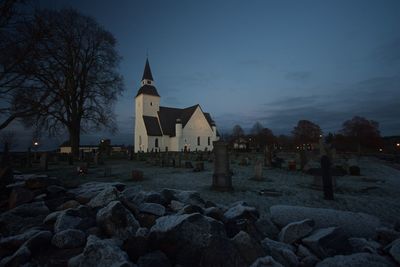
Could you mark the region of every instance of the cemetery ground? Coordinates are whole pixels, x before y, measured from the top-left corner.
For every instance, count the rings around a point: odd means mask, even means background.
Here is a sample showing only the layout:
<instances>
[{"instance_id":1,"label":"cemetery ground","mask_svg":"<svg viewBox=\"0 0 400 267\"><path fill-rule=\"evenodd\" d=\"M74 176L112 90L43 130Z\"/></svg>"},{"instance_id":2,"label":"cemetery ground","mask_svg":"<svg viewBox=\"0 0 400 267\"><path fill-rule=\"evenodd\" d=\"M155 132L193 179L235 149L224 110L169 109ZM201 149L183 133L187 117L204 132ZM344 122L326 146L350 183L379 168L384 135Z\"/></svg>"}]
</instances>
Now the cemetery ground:
<instances>
[{"instance_id":1,"label":"cemetery ground","mask_svg":"<svg viewBox=\"0 0 400 267\"><path fill-rule=\"evenodd\" d=\"M47 171L41 171L37 163L32 168L16 169L26 173L46 174L52 177L56 177L62 180L64 184L71 187L91 181L104 182L121 182L129 186L134 185L146 191L158 191L164 188L170 188L184 190L191 190L199 192L202 198L218 203L229 205L236 201L246 201L249 205L254 206L260 211L262 217L269 213L269 207L276 205L294 205L311 207L328 208L365 213L375 215L388 223L393 223L400 218L400 170L392 167L374 157L361 157L358 162L361 170L361 176L344 175L336 177L335 201L324 200L322 189L314 187L314 176L300 171L291 171L287 169L269 168L263 167L263 181L250 180L254 175L254 163L245 166L239 165L239 160L231 160L230 167L233 173L232 179L233 191L227 192L220 192L211 189L213 170L213 163L204 161L205 171L195 172L189 168L160 167L141 161L122 159L107 159L104 165L89 164L88 173L79 176L77 172L78 162L71 166L66 162L50 162ZM144 179L140 181L132 181L132 170L139 170L143 172ZM111 174L105 176L105 168L111 168ZM254 156L262 159L262 154Z\"/></svg>"}]
</instances>

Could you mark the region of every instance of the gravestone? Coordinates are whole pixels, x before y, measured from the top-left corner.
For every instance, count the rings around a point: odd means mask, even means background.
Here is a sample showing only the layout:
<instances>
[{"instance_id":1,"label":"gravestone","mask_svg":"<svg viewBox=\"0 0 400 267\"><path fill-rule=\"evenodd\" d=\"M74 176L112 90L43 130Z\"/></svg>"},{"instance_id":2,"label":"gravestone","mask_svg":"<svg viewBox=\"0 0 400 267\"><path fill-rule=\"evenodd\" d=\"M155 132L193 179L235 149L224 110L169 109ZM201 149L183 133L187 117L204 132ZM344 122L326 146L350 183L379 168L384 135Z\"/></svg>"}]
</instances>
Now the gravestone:
<instances>
[{"instance_id":1,"label":"gravestone","mask_svg":"<svg viewBox=\"0 0 400 267\"><path fill-rule=\"evenodd\" d=\"M193 165L191 161L185 161L185 168L193 168Z\"/></svg>"},{"instance_id":2,"label":"gravestone","mask_svg":"<svg viewBox=\"0 0 400 267\"><path fill-rule=\"evenodd\" d=\"M29 147L27 151L26 158L27 156L27 167L30 167L28 168L32 167L32 158L31 147Z\"/></svg>"},{"instance_id":3,"label":"gravestone","mask_svg":"<svg viewBox=\"0 0 400 267\"><path fill-rule=\"evenodd\" d=\"M298 155L299 157L299 159L300 169L303 170L305 166L306 165L308 160L307 161L306 151L304 150L300 150Z\"/></svg>"},{"instance_id":4,"label":"gravestone","mask_svg":"<svg viewBox=\"0 0 400 267\"><path fill-rule=\"evenodd\" d=\"M264 180L263 179L263 165L261 160L257 160L255 164L254 171L255 169L255 174L253 178L253 180L260 181Z\"/></svg>"},{"instance_id":5,"label":"gravestone","mask_svg":"<svg viewBox=\"0 0 400 267\"><path fill-rule=\"evenodd\" d=\"M82 161L83 161L85 157L84 152L85 151L81 150L79 152L79 160Z\"/></svg>"},{"instance_id":6,"label":"gravestone","mask_svg":"<svg viewBox=\"0 0 400 267\"><path fill-rule=\"evenodd\" d=\"M264 164L266 167L270 167L272 166L271 161L272 161L272 157L270 149L269 150L268 145L266 145L264 153Z\"/></svg>"},{"instance_id":7,"label":"gravestone","mask_svg":"<svg viewBox=\"0 0 400 267\"><path fill-rule=\"evenodd\" d=\"M4 194L9 191L6 187L7 185L12 183L14 179L13 177L13 173L11 161L11 157L9 151L8 143L6 142L4 145L2 156L0 163L0 194Z\"/></svg>"},{"instance_id":8,"label":"gravestone","mask_svg":"<svg viewBox=\"0 0 400 267\"><path fill-rule=\"evenodd\" d=\"M143 172L139 170L132 170L131 177L132 175L132 180L135 181L142 181L143 179Z\"/></svg>"},{"instance_id":9,"label":"gravestone","mask_svg":"<svg viewBox=\"0 0 400 267\"><path fill-rule=\"evenodd\" d=\"M232 182L231 175L229 167L229 159L227 143L222 141L213 141L215 159L214 160L214 170L212 188L217 190L224 191L228 191L232 190Z\"/></svg>"},{"instance_id":10,"label":"gravestone","mask_svg":"<svg viewBox=\"0 0 400 267\"><path fill-rule=\"evenodd\" d=\"M178 166L176 167L181 168L182 164L182 152L179 152L178 157Z\"/></svg>"},{"instance_id":11,"label":"gravestone","mask_svg":"<svg viewBox=\"0 0 400 267\"><path fill-rule=\"evenodd\" d=\"M334 199L333 190L332 177L330 171L331 165L329 157L327 155L323 155L321 158L322 179L324 195L324 198L327 200L332 200Z\"/></svg>"},{"instance_id":12,"label":"gravestone","mask_svg":"<svg viewBox=\"0 0 400 267\"><path fill-rule=\"evenodd\" d=\"M104 177L108 177L112 175L112 170L111 166L106 166L104 170Z\"/></svg>"},{"instance_id":13,"label":"gravestone","mask_svg":"<svg viewBox=\"0 0 400 267\"><path fill-rule=\"evenodd\" d=\"M68 163L69 165L73 165L74 160L73 157L72 153L68 154Z\"/></svg>"},{"instance_id":14,"label":"gravestone","mask_svg":"<svg viewBox=\"0 0 400 267\"><path fill-rule=\"evenodd\" d=\"M203 161L199 161L195 163L195 166L194 170L195 172L199 172L204 171L204 163Z\"/></svg>"},{"instance_id":15,"label":"gravestone","mask_svg":"<svg viewBox=\"0 0 400 267\"><path fill-rule=\"evenodd\" d=\"M40 158L40 166L41 170L46 171L48 170L48 154L45 152L44 154L43 152Z\"/></svg>"},{"instance_id":16,"label":"gravestone","mask_svg":"<svg viewBox=\"0 0 400 267\"><path fill-rule=\"evenodd\" d=\"M94 163L95 165L99 165L100 161L100 153L99 152L95 152L94 157Z\"/></svg>"}]
</instances>

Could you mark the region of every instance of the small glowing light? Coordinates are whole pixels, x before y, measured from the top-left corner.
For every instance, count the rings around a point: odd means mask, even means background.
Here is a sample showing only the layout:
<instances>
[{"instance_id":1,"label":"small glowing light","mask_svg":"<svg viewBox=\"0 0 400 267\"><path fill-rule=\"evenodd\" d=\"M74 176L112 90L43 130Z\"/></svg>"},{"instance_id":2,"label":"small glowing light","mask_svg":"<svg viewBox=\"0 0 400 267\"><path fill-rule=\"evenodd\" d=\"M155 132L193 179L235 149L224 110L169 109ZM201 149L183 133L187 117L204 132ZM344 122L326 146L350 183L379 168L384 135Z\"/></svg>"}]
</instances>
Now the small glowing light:
<instances>
[{"instance_id":1,"label":"small glowing light","mask_svg":"<svg viewBox=\"0 0 400 267\"><path fill-rule=\"evenodd\" d=\"M399 147L400 147L400 143L397 143L396 146Z\"/></svg>"},{"instance_id":2,"label":"small glowing light","mask_svg":"<svg viewBox=\"0 0 400 267\"><path fill-rule=\"evenodd\" d=\"M380 148L379 151L382 152L383 150L384 149Z\"/></svg>"},{"instance_id":3,"label":"small glowing light","mask_svg":"<svg viewBox=\"0 0 400 267\"><path fill-rule=\"evenodd\" d=\"M35 143L34 141L34 146L38 146L39 143L36 141Z\"/></svg>"},{"instance_id":4,"label":"small glowing light","mask_svg":"<svg viewBox=\"0 0 400 267\"><path fill-rule=\"evenodd\" d=\"M321 134L319 136L321 139L323 135Z\"/></svg>"},{"instance_id":5,"label":"small glowing light","mask_svg":"<svg viewBox=\"0 0 400 267\"><path fill-rule=\"evenodd\" d=\"M103 144L104 140L104 139L102 139L101 141Z\"/></svg>"}]
</instances>

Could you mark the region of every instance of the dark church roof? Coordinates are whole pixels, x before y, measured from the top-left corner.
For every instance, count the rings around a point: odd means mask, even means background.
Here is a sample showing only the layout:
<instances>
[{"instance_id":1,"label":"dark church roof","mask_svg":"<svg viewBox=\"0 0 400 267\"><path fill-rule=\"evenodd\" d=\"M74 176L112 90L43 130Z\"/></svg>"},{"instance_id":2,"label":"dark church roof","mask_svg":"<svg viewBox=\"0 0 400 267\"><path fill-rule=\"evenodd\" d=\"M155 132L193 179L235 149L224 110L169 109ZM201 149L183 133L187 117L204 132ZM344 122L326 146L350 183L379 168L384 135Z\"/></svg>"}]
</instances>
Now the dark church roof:
<instances>
[{"instance_id":1,"label":"dark church roof","mask_svg":"<svg viewBox=\"0 0 400 267\"><path fill-rule=\"evenodd\" d=\"M143 118L145 125L147 133L150 136L161 136L163 135L158 121L157 117L145 116L143 116Z\"/></svg>"},{"instance_id":2,"label":"dark church roof","mask_svg":"<svg viewBox=\"0 0 400 267\"><path fill-rule=\"evenodd\" d=\"M148 85L146 84L144 85L139 89L137 94L136 97L140 95L141 94L151 95L160 97L160 96L157 91L157 89L152 85Z\"/></svg>"},{"instance_id":3,"label":"dark church roof","mask_svg":"<svg viewBox=\"0 0 400 267\"><path fill-rule=\"evenodd\" d=\"M182 127L185 127L188 121L189 121L196 109L200 105L195 105L190 107L182 109L177 108L165 107L160 106L160 109L158 113L159 118L163 134L165 135L174 136L176 135L175 130L175 125L178 119L182 123ZM215 125L211 118L210 113L204 113L205 116L211 128L214 124Z\"/></svg>"},{"instance_id":4,"label":"dark church roof","mask_svg":"<svg viewBox=\"0 0 400 267\"><path fill-rule=\"evenodd\" d=\"M146 59L146 62L144 72L142 78L143 81L145 79L153 81L153 77L151 71L148 59Z\"/></svg>"}]
</instances>

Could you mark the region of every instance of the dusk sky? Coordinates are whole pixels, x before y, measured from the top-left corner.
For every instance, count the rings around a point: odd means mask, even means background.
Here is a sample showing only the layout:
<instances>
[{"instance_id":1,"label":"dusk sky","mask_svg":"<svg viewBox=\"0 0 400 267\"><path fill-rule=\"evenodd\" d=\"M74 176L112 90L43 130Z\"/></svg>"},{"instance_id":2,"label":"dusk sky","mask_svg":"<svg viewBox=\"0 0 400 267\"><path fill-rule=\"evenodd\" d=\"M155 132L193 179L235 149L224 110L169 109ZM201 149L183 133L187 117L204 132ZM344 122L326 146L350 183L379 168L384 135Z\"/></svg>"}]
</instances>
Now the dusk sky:
<instances>
[{"instance_id":1,"label":"dusk sky","mask_svg":"<svg viewBox=\"0 0 400 267\"><path fill-rule=\"evenodd\" d=\"M400 135L400 19L400 1L377 0L289 1L106 1L73 0L56 1L36 1L39 8L52 8L72 7L94 18L117 38L118 44L117 48L122 58L120 71L124 77L126 91L117 103L115 109L120 132L114 138L105 132L83 137L83 143L97 143L93 136L110 137L115 144L131 144L133 140L134 97L137 92L142 75L147 52L162 106L183 107L200 104L204 111L211 113L221 132L228 132L236 123L248 130L257 120L276 134L289 134L299 119L308 119L320 125L324 132L338 131L344 121L357 115L378 121L383 135Z\"/></svg>"}]
</instances>

